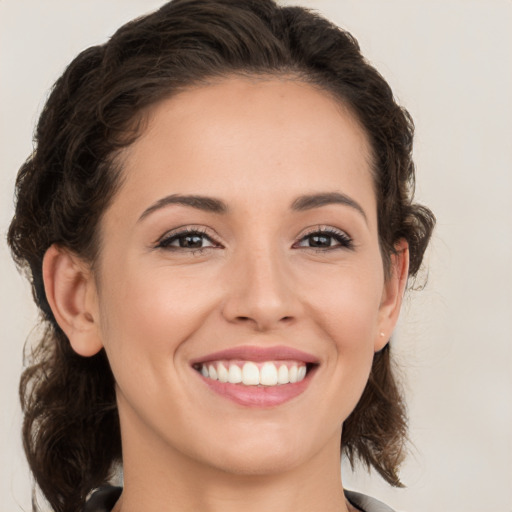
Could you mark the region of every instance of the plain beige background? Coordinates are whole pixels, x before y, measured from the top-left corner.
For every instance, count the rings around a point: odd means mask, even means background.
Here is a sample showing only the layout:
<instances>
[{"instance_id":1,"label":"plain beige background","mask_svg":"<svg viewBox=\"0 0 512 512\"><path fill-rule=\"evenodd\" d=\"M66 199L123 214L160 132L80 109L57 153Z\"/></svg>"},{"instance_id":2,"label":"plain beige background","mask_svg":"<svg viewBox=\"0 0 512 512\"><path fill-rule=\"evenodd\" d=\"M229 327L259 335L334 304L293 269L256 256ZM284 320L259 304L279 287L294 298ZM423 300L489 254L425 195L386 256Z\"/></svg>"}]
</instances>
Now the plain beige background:
<instances>
[{"instance_id":1,"label":"plain beige background","mask_svg":"<svg viewBox=\"0 0 512 512\"><path fill-rule=\"evenodd\" d=\"M366 476L362 468L344 476L346 486L381 498L399 511L422 512L512 512L512 94L512 1L500 0L298 0L300 4L314 7L357 36L365 54L389 81L400 101L410 110L417 124L416 159L418 170L417 198L432 208L438 217L438 226L428 258L429 268L427 289L410 293L394 341L397 359L402 368L410 406L411 434L414 446L402 474L406 490L389 489L376 475ZM0 232L3 240L11 215L15 172L31 150L32 130L49 88L67 64L81 49L103 41L122 23L164 3L159 0L0 0ZM2 414L0 422L0 507L1 511L30 510L30 479L19 441L21 416L17 400L17 384L22 364L22 346L37 318L27 284L17 274L4 242L0 246L0 334L1 338L0 383Z\"/></svg>"}]
</instances>

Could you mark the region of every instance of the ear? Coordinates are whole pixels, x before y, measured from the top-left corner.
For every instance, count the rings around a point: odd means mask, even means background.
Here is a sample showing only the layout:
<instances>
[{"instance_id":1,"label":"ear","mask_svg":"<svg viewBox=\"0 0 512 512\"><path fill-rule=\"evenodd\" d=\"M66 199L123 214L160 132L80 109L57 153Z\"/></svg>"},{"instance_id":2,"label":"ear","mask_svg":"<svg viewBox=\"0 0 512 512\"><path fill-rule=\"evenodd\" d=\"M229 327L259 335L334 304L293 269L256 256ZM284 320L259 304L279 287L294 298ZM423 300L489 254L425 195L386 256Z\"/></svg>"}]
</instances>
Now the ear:
<instances>
[{"instance_id":1,"label":"ear","mask_svg":"<svg viewBox=\"0 0 512 512\"><path fill-rule=\"evenodd\" d=\"M376 333L375 346L375 352L381 350L388 342L398 319L407 282L409 265L409 250L407 240L401 239L395 246L395 253L391 255L391 262L389 275L387 277L384 285L382 298L379 310L378 332Z\"/></svg>"},{"instance_id":2,"label":"ear","mask_svg":"<svg viewBox=\"0 0 512 512\"><path fill-rule=\"evenodd\" d=\"M87 357L94 355L100 351L103 346L99 335L98 322L97 292L92 273L88 265L75 254L68 250L54 244L46 251L43 261L43 277L46 296L56 321L68 338L72 347L77 354Z\"/></svg>"}]
</instances>

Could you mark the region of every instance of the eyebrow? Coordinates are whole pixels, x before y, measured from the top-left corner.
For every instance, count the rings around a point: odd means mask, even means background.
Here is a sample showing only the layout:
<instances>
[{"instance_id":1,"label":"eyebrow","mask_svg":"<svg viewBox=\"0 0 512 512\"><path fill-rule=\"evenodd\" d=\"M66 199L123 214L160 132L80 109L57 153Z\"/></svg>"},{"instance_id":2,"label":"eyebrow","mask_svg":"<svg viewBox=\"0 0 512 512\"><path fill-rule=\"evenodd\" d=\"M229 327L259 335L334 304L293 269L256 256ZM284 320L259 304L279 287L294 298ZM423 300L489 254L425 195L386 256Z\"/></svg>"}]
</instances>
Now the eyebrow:
<instances>
[{"instance_id":1,"label":"eyebrow","mask_svg":"<svg viewBox=\"0 0 512 512\"><path fill-rule=\"evenodd\" d=\"M350 197L342 193L334 192L329 192L327 193L322 193L299 196L292 204L292 209L296 211L303 211L321 207L324 206L334 204L340 204L348 206L354 209L362 215L367 223L367 216L364 210L359 203L358 203Z\"/></svg>"},{"instance_id":2,"label":"eyebrow","mask_svg":"<svg viewBox=\"0 0 512 512\"><path fill-rule=\"evenodd\" d=\"M190 207L204 211L219 214L223 214L227 213L229 209L225 202L219 199L211 197L195 195L187 195L173 194L160 199L145 210L138 219L139 222L155 211L173 204L177 204ZM304 211L332 204L340 204L348 206L359 212L367 223L367 217L365 211L355 200L344 194L336 192L327 192L300 196L294 200L291 206L292 210L297 211Z\"/></svg>"},{"instance_id":3,"label":"eyebrow","mask_svg":"<svg viewBox=\"0 0 512 512\"><path fill-rule=\"evenodd\" d=\"M187 206L204 211L221 214L227 213L228 209L227 205L222 201L216 198L193 195L184 195L174 194L162 198L146 209L139 218L138 221L141 221L155 211L172 204L177 204Z\"/></svg>"}]
</instances>

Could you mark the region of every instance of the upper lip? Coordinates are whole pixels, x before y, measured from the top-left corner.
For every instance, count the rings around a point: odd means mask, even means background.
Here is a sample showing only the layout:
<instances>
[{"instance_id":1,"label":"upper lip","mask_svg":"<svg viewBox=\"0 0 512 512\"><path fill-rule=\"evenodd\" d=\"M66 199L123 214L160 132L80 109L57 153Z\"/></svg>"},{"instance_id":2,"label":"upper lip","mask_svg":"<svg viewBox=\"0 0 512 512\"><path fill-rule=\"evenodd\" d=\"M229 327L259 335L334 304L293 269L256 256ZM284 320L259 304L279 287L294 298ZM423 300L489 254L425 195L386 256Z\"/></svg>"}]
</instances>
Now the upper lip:
<instances>
[{"instance_id":1,"label":"upper lip","mask_svg":"<svg viewBox=\"0 0 512 512\"><path fill-rule=\"evenodd\" d=\"M270 347L250 346L241 346L225 349L202 356L191 361L191 365L202 363L209 361L224 360L232 360L236 359L257 362L287 360L292 360L301 362L318 364L318 358L313 355L288 346L279 345Z\"/></svg>"}]
</instances>

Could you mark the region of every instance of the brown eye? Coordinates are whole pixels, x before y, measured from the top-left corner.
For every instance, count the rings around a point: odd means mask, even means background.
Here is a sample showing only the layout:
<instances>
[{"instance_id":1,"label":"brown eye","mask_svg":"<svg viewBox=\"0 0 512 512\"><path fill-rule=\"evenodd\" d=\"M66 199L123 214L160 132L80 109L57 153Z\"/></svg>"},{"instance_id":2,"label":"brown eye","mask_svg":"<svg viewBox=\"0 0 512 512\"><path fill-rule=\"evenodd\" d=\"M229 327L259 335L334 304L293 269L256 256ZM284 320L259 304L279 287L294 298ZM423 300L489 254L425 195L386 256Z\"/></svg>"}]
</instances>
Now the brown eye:
<instances>
[{"instance_id":1,"label":"brown eye","mask_svg":"<svg viewBox=\"0 0 512 512\"><path fill-rule=\"evenodd\" d=\"M309 246L312 247L331 247L335 241L333 237L332 236L324 235L312 235L308 237L309 241Z\"/></svg>"},{"instance_id":2,"label":"brown eye","mask_svg":"<svg viewBox=\"0 0 512 512\"><path fill-rule=\"evenodd\" d=\"M203 247L204 240L204 236L198 235L184 235L186 236L181 236L175 239L176 245L183 248L199 248ZM174 245L173 243L169 245Z\"/></svg>"},{"instance_id":3,"label":"brown eye","mask_svg":"<svg viewBox=\"0 0 512 512\"><path fill-rule=\"evenodd\" d=\"M189 231L187 232L181 232L173 234L164 238L159 242L157 247L161 248L176 249L193 249L191 250L203 249L216 246L210 238L204 233L193 231Z\"/></svg>"},{"instance_id":4,"label":"brown eye","mask_svg":"<svg viewBox=\"0 0 512 512\"><path fill-rule=\"evenodd\" d=\"M298 247L320 249L352 248L353 244L352 239L342 231L332 230L324 230L311 233L302 238L297 245Z\"/></svg>"}]
</instances>

